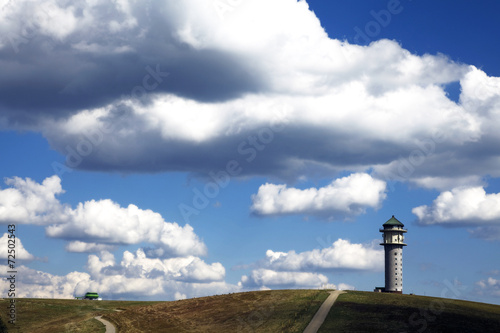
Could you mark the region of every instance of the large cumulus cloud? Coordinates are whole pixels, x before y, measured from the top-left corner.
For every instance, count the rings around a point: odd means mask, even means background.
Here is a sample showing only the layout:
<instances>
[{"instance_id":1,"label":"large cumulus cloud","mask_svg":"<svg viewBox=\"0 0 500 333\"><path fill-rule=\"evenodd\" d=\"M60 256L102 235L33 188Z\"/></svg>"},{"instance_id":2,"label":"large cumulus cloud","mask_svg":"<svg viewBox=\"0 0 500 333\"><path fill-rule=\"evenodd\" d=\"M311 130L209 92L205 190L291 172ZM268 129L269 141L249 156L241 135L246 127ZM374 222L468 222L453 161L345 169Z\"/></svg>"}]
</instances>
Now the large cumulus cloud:
<instances>
[{"instance_id":1,"label":"large cumulus cloud","mask_svg":"<svg viewBox=\"0 0 500 333\"><path fill-rule=\"evenodd\" d=\"M5 179L8 187L0 190L0 224L30 224L45 228L46 236L67 240L66 250L70 252L85 252L89 253L85 272L75 271L62 276L30 268L22 264L27 261L35 261L36 257L25 249L20 239L16 237L16 268L19 277L17 281L18 297L36 297L69 298L80 296L89 290L95 290L111 299L124 298L177 299L215 294L240 290L242 288L225 282L225 268L220 262L207 263L199 257L207 255L207 247L189 224L182 226L174 222L166 222L161 215L150 210L144 210L132 204L123 207L109 199L87 201L79 204L74 208L61 202L57 197L64 192L59 176L52 176L39 183L28 178L24 179L17 177ZM135 245L142 246L134 252L124 251L121 261L116 260L113 251L121 245ZM0 238L0 244L7 248L8 232ZM9 283L4 279L0 284L0 290L9 290ZM9 270L5 264L0 269L3 275Z\"/></svg>"},{"instance_id":2,"label":"large cumulus cloud","mask_svg":"<svg viewBox=\"0 0 500 333\"><path fill-rule=\"evenodd\" d=\"M420 223L424 225L429 225L436 224L453 226L462 225L493 225L500 226L500 194L496 193L487 194L483 187L460 187L449 191L443 192L434 200L433 204L429 206L425 205L413 208L412 212L417 216Z\"/></svg>"},{"instance_id":3,"label":"large cumulus cloud","mask_svg":"<svg viewBox=\"0 0 500 333\"><path fill-rule=\"evenodd\" d=\"M12 121L28 122L41 116L64 116L89 107L95 107L116 101L123 95L130 95L136 85L142 86L150 66L155 72L157 64L162 72L170 72L172 79L155 86L156 91L170 91L197 99L216 100L237 96L243 92L258 90L257 81L248 66L233 54L222 49L210 48L195 49L185 42L182 34L202 12L206 12L204 25L219 21L215 11L209 3L202 1L120 1L116 2L98 1L76 1L71 3L53 0L11 2L5 4L0 11L0 31L3 38L0 44L2 75L0 82L1 111Z\"/></svg>"},{"instance_id":4,"label":"large cumulus cloud","mask_svg":"<svg viewBox=\"0 0 500 333\"><path fill-rule=\"evenodd\" d=\"M286 185L265 184L260 187L257 194L253 195L252 199L253 203L251 208L253 212L259 215L277 215L300 214L309 214L323 216L329 218L337 218L340 216L347 216L356 215L364 212L367 207L378 208L381 203L385 198L386 183L382 181L374 179L368 174L360 173L337 179L327 186L318 189L314 188L306 189L287 188Z\"/></svg>"},{"instance_id":5,"label":"large cumulus cloud","mask_svg":"<svg viewBox=\"0 0 500 333\"><path fill-rule=\"evenodd\" d=\"M474 227L468 230L471 236L491 241L500 240L500 193L487 193L483 186L464 186L440 193L431 205L424 205L413 208L412 211L416 216L420 225L438 225L448 227Z\"/></svg>"},{"instance_id":6,"label":"large cumulus cloud","mask_svg":"<svg viewBox=\"0 0 500 333\"><path fill-rule=\"evenodd\" d=\"M67 156L67 167L94 170L138 172L185 171L206 174L212 170L223 170L229 160L237 160L243 166L241 175L272 175L287 179L313 175L330 176L344 170L359 171L373 170L380 179L412 182L419 185L444 188L453 179L462 178L464 185L478 184L483 174L498 175L496 163L500 155L497 147L498 81L475 67L454 62L442 55L414 55L390 40L377 41L367 46L359 46L329 37L305 1L279 0L271 2L262 0L240 2L224 9L202 0L176 1L62 2L45 0L40 2L10 2L2 7L0 30L5 37L0 46L2 74L0 116L2 127L28 129L41 132L55 149ZM451 83L460 83L461 91L459 102L449 99L446 87ZM485 162L478 165L474 161L479 157Z\"/></svg>"},{"instance_id":7,"label":"large cumulus cloud","mask_svg":"<svg viewBox=\"0 0 500 333\"><path fill-rule=\"evenodd\" d=\"M175 222L166 222L161 215L150 210L143 210L132 204L123 207L109 199L93 200L78 204L75 209L66 204L61 203L55 196L63 192L60 179L57 175L47 178L40 184L28 178L24 179L17 177L7 179L6 183L12 187L0 190L0 223L19 223L41 225L46 226L46 233L49 237L62 238L71 241L67 246L68 250L76 252L103 251L114 245L122 245L139 244L144 242L152 245L151 253L159 257L197 255L206 255L207 250L205 245L194 232L193 228L188 224L181 226Z\"/></svg>"},{"instance_id":8,"label":"large cumulus cloud","mask_svg":"<svg viewBox=\"0 0 500 333\"><path fill-rule=\"evenodd\" d=\"M225 271L220 263L207 264L200 259L195 257L173 258L161 260L147 257L143 250L139 249L135 254L128 251L124 252L121 262L117 262L114 255L108 252L104 251L97 255L89 255L85 272L74 271L64 275L56 275L21 265L17 267L18 277L17 284L17 297L54 298L70 298L83 295L90 290L98 292L101 296L107 299L137 299L172 300L232 292L242 290L239 286L227 284L224 280ZM0 284L0 290L6 292L9 288L9 282L4 280ZM7 271L6 266L1 266L0 270L4 276Z\"/></svg>"},{"instance_id":9,"label":"large cumulus cloud","mask_svg":"<svg viewBox=\"0 0 500 333\"><path fill-rule=\"evenodd\" d=\"M327 247L321 250L317 249L298 253L294 251L284 252L276 252L272 250L268 250L264 259L254 263L254 268L249 275L243 275L239 284L246 288L330 288L338 288L330 283L328 278L324 273L329 272L352 271L379 271L383 269L383 250L377 247L377 241L370 244L356 244L344 239L338 239ZM344 289L353 289L353 287L341 282L338 286Z\"/></svg>"}]
</instances>

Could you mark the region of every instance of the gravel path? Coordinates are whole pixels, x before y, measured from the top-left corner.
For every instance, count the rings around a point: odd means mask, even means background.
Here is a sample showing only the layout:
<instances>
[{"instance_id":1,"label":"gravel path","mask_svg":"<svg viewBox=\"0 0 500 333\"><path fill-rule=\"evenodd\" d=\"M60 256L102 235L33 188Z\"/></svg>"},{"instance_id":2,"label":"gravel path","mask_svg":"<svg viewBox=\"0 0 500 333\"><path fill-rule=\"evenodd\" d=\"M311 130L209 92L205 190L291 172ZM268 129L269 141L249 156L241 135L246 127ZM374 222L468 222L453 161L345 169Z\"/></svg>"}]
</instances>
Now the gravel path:
<instances>
[{"instance_id":1,"label":"gravel path","mask_svg":"<svg viewBox=\"0 0 500 333\"><path fill-rule=\"evenodd\" d=\"M345 293L344 291L339 291L338 290L330 292L330 296L326 299L317 312L309 324L304 331L304 333L316 333L319 329L323 323L332 306L336 300L339 295Z\"/></svg>"},{"instance_id":2,"label":"gravel path","mask_svg":"<svg viewBox=\"0 0 500 333\"><path fill-rule=\"evenodd\" d=\"M102 316L97 316L99 317L93 317L98 320L105 325L106 329L106 333L116 333L116 330L113 324L110 322L104 319L102 319Z\"/></svg>"}]
</instances>

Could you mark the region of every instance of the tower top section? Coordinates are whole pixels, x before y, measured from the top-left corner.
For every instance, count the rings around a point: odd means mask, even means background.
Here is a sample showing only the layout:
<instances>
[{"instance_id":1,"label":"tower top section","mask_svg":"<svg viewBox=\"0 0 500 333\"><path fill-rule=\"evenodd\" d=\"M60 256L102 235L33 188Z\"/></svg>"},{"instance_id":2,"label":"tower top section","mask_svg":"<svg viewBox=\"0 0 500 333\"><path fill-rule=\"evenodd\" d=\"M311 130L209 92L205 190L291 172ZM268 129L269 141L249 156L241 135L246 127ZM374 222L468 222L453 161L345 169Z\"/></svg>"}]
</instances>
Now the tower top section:
<instances>
[{"instance_id":1,"label":"tower top section","mask_svg":"<svg viewBox=\"0 0 500 333\"><path fill-rule=\"evenodd\" d=\"M404 224L397 220L394 216L382 225L384 227L378 230L383 233L383 243L380 245L396 245L407 246L404 242L404 234L408 230L404 229L403 230Z\"/></svg>"},{"instance_id":2,"label":"tower top section","mask_svg":"<svg viewBox=\"0 0 500 333\"><path fill-rule=\"evenodd\" d=\"M384 228L389 227L389 228L392 227L396 226L397 227L404 227L404 224L402 223L393 216L395 215L392 215L391 219L390 219L386 222L383 225Z\"/></svg>"}]
</instances>

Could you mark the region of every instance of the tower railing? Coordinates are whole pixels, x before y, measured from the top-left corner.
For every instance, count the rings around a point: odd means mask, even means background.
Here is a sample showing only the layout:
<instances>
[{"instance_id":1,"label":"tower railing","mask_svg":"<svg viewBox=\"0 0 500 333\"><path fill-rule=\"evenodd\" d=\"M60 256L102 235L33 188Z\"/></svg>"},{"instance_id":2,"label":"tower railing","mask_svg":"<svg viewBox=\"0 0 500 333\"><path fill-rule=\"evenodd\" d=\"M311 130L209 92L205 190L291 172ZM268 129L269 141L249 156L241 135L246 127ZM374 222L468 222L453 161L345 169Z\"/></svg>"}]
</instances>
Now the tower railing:
<instances>
[{"instance_id":1,"label":"tower railing","mask_svg":"<svg viewBox=\"0 0 500 333\"><path fill-rule=\"evenodd\" d=\"M407 231L406 229L394 228L381 228L380 227L379 232L392 231L394 231L406 233Z\"/></svg>"}]
</instances>

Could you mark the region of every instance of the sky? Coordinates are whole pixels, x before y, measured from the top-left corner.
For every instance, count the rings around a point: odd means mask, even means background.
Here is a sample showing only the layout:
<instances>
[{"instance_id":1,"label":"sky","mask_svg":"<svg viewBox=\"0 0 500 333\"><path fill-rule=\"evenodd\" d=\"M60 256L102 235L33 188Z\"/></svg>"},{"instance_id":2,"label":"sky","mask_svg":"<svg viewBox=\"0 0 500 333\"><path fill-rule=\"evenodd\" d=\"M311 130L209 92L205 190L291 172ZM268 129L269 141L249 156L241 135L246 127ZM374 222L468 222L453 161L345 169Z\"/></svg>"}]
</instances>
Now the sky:
<instances>
[{"instance_id":1,"label":"sky","mask_svg":"<svg viewBox=\"0 0 500 333\"><path fill-rule=\"evenodd\" d=\"M0 0L0 229L0 255L3 275L7 274L8 226L15 224L18 297L72 298L93 290L106 299L147 300L173 300L243 291L291 288L328 288L370 290L384 283L380 226L394 215L408 230L404 252L404 292L500 304L500 63L498 2L408 0L368 1L287 0L25 1ZM9 288L5 280L0 287L5 296Z\"/></svg>"}]
</instances>

